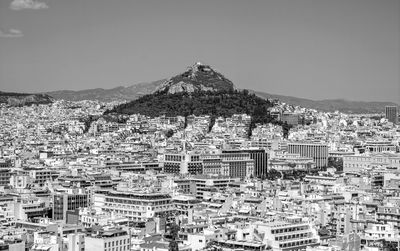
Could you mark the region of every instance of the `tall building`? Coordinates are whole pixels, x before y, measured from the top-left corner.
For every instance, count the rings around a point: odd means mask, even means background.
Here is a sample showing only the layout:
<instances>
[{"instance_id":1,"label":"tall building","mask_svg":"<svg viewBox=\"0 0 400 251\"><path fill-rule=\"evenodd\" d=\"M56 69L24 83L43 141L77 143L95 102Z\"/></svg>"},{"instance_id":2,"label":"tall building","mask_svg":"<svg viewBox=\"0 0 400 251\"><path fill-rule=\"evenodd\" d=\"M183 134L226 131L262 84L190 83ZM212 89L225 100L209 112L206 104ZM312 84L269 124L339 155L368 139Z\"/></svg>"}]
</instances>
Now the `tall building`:
<instances>
[{"instance_id":1,"label":"tall building","mask_svg":"<svg viewBox=\"0 0 400 251\"><path fill-rule=\"evenodd\" d=\"M249 152L243 152L239 150L222 150L222 164L221 171L222 175L231 177L232 178L238 178L236 177L243 178L254 176L254 160L250 156Z\"/></svg>"},{"instance_id":2,"label":"tall building","mask_svg":"<svg viewBox=\"0 0 400 251\"><path fill-rule=\"evenodd\" d=\"M386 106L385 109L385 116L388 121L393 123L396 124L398 123L398 107L396 106Z\"/></svg>"},{"instance_id":3,"label":"tall building","mask_svg":"<svg viewBox=\"0 0 400 251\"><path fill-rule=\"evenodd\" d=\"M89 196L88 194L83 192L81 188L77 191L72 191L55 193L53 196L53 219L56 220L62 220L65 222L67 218L66 216L68 210L73 210L89 206Z\"/></svg>"},{"instance_id":4,"label":"tall building","mask_svg":"<svg viewBox=\"0 0 400 251\"><path fill-rule=\"evenodd\" d=\"M267 175L268 167L268 157L267 153L265 149L255 148L251 148L249 149L227 150L223 150L223 153L246 153L250 154L250 159L254 160L254 171L253 176L259 178L264 176Z\"/></svg>"},{"instance_id":5,"label":"tall building","mask_svg":"<svg viewBox=\"0 0 400 251\"><path fill-rule=\"evenodd\" d=\"M293 142L288 144L288 152L290 153L294 153L299 154L304 157L309 157L313 158L314 161L317 169L321 169L326 167L328 163L328 146L324 144L314 143Z\"/></svg>"}]
</instances>

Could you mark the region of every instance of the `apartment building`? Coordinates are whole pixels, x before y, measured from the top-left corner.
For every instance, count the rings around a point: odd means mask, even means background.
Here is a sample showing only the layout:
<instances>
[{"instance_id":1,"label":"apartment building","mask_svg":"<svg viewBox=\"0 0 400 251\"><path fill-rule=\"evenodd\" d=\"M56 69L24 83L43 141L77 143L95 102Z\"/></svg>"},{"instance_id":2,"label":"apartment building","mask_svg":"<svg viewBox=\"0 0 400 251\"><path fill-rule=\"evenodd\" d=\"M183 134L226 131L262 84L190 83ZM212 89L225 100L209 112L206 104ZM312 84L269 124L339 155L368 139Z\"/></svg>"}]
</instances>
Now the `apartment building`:
<instances>
[{"instance_id":1,"label":"apartment building","mask_svg":"<svg viewBox=\"0 0 400 251\"><path fill-rule=\"evenodd\" d=\"M196 196L197 199L202 199L210 194L216 191L220 191L224 190L231 184L240 181L240 178L234 178L223 176L200 175L196 175L187 179L178 179L173 181L186 193L189 193Z\"/></svg>"},{"instance_id":2,"label":"apartment building","mask_svg":"<svg viewBox=\"0 0 400 251\"><path fill-rule=\"evenodd\" d=\"M131 191L127 192L123 191L97 191L94 195L94 206L99 210L97 211L103 210L117 215L121 215L126 217L133 221L140 222L145 222L154 217L161 216L171 217L175 210L173 205L171 196L167 193L155 191Z\"/></svg>"},{"instance_id":3,"label":"apartment building","mask_svg":"<svg viewBox=\"0 0 400 251\"><path fill-rule=\"evenodd\" d=\"M395 206L379 206L377 212L377 220L382 223L387 224L389 223L393 225L395 229L400 230L400 208Z\"/></svg>"},{"instance_id":4,"label":"apartment building","mask_svg":"<svg viewBox=\"0 0 400 251\"><path fill-rule=\"evenodd\" d=\"M1 168L0 171L0 188L1 186L5 186L9 185L10 182L10 178L12 174L11 175L11 170L6 168Z\"/></svg>"},{"instance_id":5,"label":"apartment building","mask_svg":"<svg viewBox=\"0 0 400 251\"><path fill-rule=\"evenodd\" d=\"M65 222L67 218L66 215L68 210L73 210L89 206L89 195L83 189L77 189L73 190L71 189L64 192L56 192L53 196L53 220L61 220Z\"/></svg>"},{"instance_id":6,"label":"apartment building","mask_svg":"<svg viewBox=\"0 0 400 251\"><path fill-rule=\"evenodd\" d=\"M300 250L305 250L307 246L314 246L319 244L319 237L316 230L308 223L302 222L301 218L294 217L286 219L288 221L275 221L267 223L260 223L255 225L255 228L261 237L263 234L263 242L267 243L271 246L273 251Z\"/></svg>"},{"instance_id":7,"label":"apartment building","mask_svg":"<svg viewBox=\"0 0 400 251\"><path fill-rule=\"evenodd\" d=\"M58 173L52 170L43 168L35 168L33 169L29 168L27 169L23 169L29 172L29 176L33 179L35 183L39 184L39 186L44 186L45 182L48 181L54 181L59 175Z\"/></svg>"},{"instance_id":8,"label":"apartment building","mask_svg":"<svg viewBox=\"0 0 400 251\"><path fill-rule=\"evenodd\" d=\"M98 233L91 236L85 236L85 250L106 251L125 251L130 250L130 234L125 230L121 230L118 229L114 230L103 231Z\"/></svg>"}]
</instances>

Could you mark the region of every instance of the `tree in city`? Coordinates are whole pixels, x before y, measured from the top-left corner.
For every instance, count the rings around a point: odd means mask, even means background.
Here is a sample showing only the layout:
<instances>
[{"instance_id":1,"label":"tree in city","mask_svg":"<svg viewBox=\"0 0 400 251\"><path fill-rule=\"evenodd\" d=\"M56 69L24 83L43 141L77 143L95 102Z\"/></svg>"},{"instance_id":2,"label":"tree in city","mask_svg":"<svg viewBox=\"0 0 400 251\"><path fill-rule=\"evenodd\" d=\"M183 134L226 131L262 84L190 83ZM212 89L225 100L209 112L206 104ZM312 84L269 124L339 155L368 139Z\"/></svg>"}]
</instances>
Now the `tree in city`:
<instances>
[{"instance_id":1,"label":"tree in city","mask_svg":"<svg viewBox=\"0 0 400 251\"><path fill-rule=\"evenodd\" d=\"M169 138L173 136L174 132L172 129L169 129L165 134L166 137Z\"/></svg>"},{"instance_id":2,"label":"tree in city","mask_svg":"<svg viewBox=\"0 0 400 251\"><path fill-rule=\"evenodd\" d=\"M178 244L176 240L178 239L178 235L180 228L176 223L172 223L170 227L170 235L172 240L170 241L169 246L169 251L179 251Z\"/></svg>"}]
</instances>

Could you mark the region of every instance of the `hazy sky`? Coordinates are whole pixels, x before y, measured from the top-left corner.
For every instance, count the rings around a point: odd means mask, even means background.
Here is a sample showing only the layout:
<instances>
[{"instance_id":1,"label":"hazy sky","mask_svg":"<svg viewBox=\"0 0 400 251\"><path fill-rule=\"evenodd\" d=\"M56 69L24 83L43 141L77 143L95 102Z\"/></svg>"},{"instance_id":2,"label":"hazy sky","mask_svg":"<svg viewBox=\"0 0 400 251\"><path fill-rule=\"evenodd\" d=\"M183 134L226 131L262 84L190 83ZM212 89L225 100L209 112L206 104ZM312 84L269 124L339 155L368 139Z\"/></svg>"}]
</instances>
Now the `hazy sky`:
<instances>
[{"instance_id":1,"label":"hazy sky","mask_svg":"<svg viewBox=\"0 0 400 251\"><path fill-rule=\"evenodd\" d=\"M181 72L197 61L209 64L233 81L237 87L253 89L273 93L315 99L342 98L353 100L400 101L400 0L206 0L14 0L0 0L0 90L11 91L38 92L65 89L77 90L98 87L107 88L167 78Z\"/></svg>"}]
</instances>

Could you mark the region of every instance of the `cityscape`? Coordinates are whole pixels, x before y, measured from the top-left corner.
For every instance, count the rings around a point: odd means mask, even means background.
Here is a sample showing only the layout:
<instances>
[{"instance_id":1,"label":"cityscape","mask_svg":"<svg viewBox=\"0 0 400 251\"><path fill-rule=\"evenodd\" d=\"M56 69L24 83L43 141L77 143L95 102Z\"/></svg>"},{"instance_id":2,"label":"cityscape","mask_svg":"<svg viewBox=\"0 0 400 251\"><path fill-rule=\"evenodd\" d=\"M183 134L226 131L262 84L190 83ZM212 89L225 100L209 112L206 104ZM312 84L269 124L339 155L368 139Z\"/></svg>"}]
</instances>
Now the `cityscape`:
<instances>
[{"instance_id":1,"label":"cityscape","mask_svg":"<svg viewBox=\"0 0 400 251\"><path fill-rule=\"evenodd\" d=\"M373 84L376 93L371 92L366 82L322 86L318 97L298 98L293 95L308 92L301 75L280 95L269 94L269 84L251 85L240 81L242 74L250 78L253 62L247 62L249 67L229 68L236 63L227 59L226 64L212 62L213 56L194 50L189 63L181 65L187 59L168 58L176 71L154 66L155 76L166 73L160 80L116 87L114 83L98 87L78 81L92 74L83 71L93 67L98 70L94 83L115 73L125 74L116 61L105 63L95 59L87 65L83 56L74 62L81 71L77 71L68 63L69 45L61 39L63 32L53 35L46 46L66 46L62 61L46 63L47 59L33 57L39 66L30 64L30 52L19 41L28 39L33 52L42 48L27 28L32 28L13 19L36 22L34 15L39 12L64 11L60 8L77 8L76 19L92 17L87 20L108 19L102 15L110 14L115 23L130 20L130 11L150 15L148 9L162 4L151 1L118 2L118 17L110 5L109 12L100 14L87 10L89 1L59 1L12 0L1 2L0 35L0 52L10 59L10 64L0 57L0 250L21 251L240 251L244 250L265 251L400 251L400 83L397 69L397 82ZM368 12L358 12L358 8L372 10L384 5L386 11L376 15L394 14L394 20L400 21L400 12L389 12L396 6L400 11L400 2L383 0L379 2L356 0L348 1L332 0L338 8L354 7L355 21L372 18ZM216 5L200 14L191 13L186 16L160 16L166 22L184 21L185 17L193 17L201 35L205 18L216 18L212 9L221 7L243 11L246 5L237 1L216 0ZM295 16L299 11L293 1L261 1L250 0L255 17L262 18L255 11L268 7ZM313 9L313 17L326 21L323 11L339 16L326 1L301 0L304 10ZM69 85L53 83L53 73L40 71L42 66L69 71L78 83ZM43 82L17 84L24 79L38 78L27 70L11 76L16 67L34 67ZM102 46L84 38L67 40L86 48L100 54ZM166 7L182 13L187 2L166 0ZM119 43L118 37L106 41L106 48L117 54ZM151 46L169 46L145 39L144 47L152 56ZM243 16L226 14L223 18L231 21L252 15L247 13ZM24 49L22 53L6 54L14 45ZM397 68L400 66L400 43L389 55L398 54ZM22 25L26 30L7 29L8 25ZM208 48L218 44L218 50L224 50L217 37ZM271 92L287 87L271 84ZM386 75L391 72L383 65L379 74ZM198 36L193 46L200 46L204 41ZM337 99L336 89L343 93L343 99ZM343 79L356 79L343 72ZM208 61L199 63L196 54ZM103 8L112 2L100 1ZM138 56L138 65L147 59ZM98 71L104 64L109 71ZM229 29L222 37L233 35ZM400 34L400 22L394 25ZM27 63L17 61L26 56ZM313 89L318 89L322 84L317 82ZM54 73L62 81L62 73ZM56 24L47 24L49 30Z\"/></svg>"}]
</instances>

